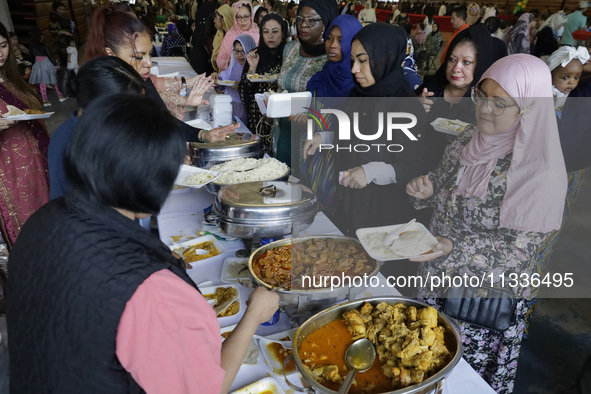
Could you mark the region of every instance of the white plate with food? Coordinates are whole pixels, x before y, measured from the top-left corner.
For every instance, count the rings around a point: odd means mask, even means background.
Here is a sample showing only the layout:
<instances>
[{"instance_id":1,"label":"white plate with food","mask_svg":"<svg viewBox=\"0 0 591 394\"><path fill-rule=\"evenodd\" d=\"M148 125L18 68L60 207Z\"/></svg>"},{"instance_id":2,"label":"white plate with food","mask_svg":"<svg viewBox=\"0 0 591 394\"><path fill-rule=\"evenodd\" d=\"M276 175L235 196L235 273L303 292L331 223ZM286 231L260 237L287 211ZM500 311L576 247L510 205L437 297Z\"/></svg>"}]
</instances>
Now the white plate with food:
<instances>
[{"instance_id":1,"label":"white plate with food","mask_svg":"<svg viewBox=\"0 0 591 394\"><path fill-rule=\"evenodd\" d=\"M247 350L245 357L242 363L244 365L257 365L260 355L260 351L254 339L252 339ZM220 328L220 332L222 339L222 343L235 328L236 324Z\"/></svg>"},{"instance_id":2,"label":"white plate with food","mask_svg":"<svg viewBox=\"0 0 591 394\"><path fill-rule=\"evenodd\" d=\"M285 392L282 388L277 380L271 377L267 377L242 388L231 393L232 394L285 394Z\"/></svg>"},{"instance_id":3,"label":"white plate with food","mask_svg":"<svg viewBox=\"0 0 591 394\"><path fill-rule=\"evenodd\" d=\"M240 297L239 286L232 284L226 284L224 285L220 285L200 288L202 295L207 299L215 300L212 306L214 309L221 306L225 306L226 302L236 297L226 308L218 313L217 318L219 319L220 325L227 320L226 318L236 317L245 307Z\"/></svg>"},{"instance_id":4,"label":"white plate with food","mask_svg":"<svg viewBox=\"0 0 591 394\"><path fill-rule=\"evenodd\" d=\"M274 374L279 376L283 376L283 364L285 359L291 354L292 350L284 348L279 340L267 339L259 339L259 346L264 357L267 363L271 368ZM291 358L286 365L286 374L298 373L293 357Z\"/></svg>"},{"instance_id":5,"label":"white plate with food","mask_svg":"<svg viewBox=\"0 0 591 394\"><path fill-rule=\"evenodd\" d=\"M407 259L429 254L440 254L442 251L436 251L437 240L422 223L414 222L407 227L392 244L388 246L384 245L384 241L387 235L402 228L407 223L394 225L378 227L357 229L356 234L362 245L368 254L376 260L381 261L400 260Z\"/></svg>"},{"instance_id":6,"label":"white plate with food","mask_svg":"<svg viewBox=\"0 0 591 394\"><path fill-rule=\"evenodd\" d=\"M2 118L13 121L33 120L38 119L45 119L51 117L55 112L47 112L40 110L29 109L23 110L11 105L7 105L6 107L7 113L2 114Z\"/></svg>"},{"instance_id":7,"label":"white plate with food","mask_svg":"<svg viewBox=\"0 0 591 394\"><path fill-rule=\"evenodd\" d=\"M213 181L218 178L221 174L221 172L207 170L192 166L183 164L181 167L178 175L173 184L193 188L200 188Z\"/></svg>"},{"instance_id":8,"label":"white plate with food","mask_svg":"<svg viewBox=\"0 0 591 394\"><path fill-rule=\"evenodd\" d=\"M278 74L270 74L266 73L261 75L256 73L254 74L248 74L247 77L251 82L276 82L278 78Z\"/></svg>"},{"instance_id":9,"label":"white plate with food","mask_svg":"<svg viewBox=\"0 0 591 394\"><path fill-rule=\"evenodd\" d=\"M226 86L233 87L237 85L238 83L238 81L226 80L218 80L217 83L220 86Z\"/></svg>"},{"instance_id":10,"label":"white plate with food","mask_svg":"<svg viewBox=\"0 0 591 394\"><path fill-rule=\"evenodd\" d=\"M225 250L222 244L212 235L207 235L196 238L180 243L175 243L169 246L171 250L179 255L188 263L192 263L210 258L222 254Z\"/></svg>"},{"instance_id":11,"label":"white plate with food","mask_svg":"<svg viewBox=\"0 0 591 394\"><path fill-rule=\"evenodd\" d=\"M444 118L438 118L429 124L437 131L454 136L458 136L462 132L469 126L469 123L464 122L456 119L452 120Z\"/></svg>"},{"instance_id":12,"label":"white plate with food","mask_svg":"<svg viewBox=\"0 0 591 394\"><path fill-rule=\"evenodd\" d=\"M250 273L248 269L248 264L249 258L229 257L223 261L221 276L221 280L226 283L241 283L241 279L244 280L248 280L250 277Z\"/></svg>"}]
</instances>

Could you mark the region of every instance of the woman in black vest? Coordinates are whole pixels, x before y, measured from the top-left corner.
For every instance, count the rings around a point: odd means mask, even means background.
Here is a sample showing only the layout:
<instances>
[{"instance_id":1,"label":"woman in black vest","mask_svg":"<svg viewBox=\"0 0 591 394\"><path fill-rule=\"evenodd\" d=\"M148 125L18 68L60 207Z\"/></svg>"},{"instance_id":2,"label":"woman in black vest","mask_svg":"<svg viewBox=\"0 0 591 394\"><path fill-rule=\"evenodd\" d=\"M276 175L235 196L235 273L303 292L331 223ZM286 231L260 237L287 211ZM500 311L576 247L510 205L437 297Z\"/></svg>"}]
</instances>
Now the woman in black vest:
<instances>
[{"instance_id":1,"label":"woman in black vest","mask_svg":"<svg viewBox=\"0 0 591 394\"><path fill-rule=\"evenodd\" d=\"M134 219L158 213L169 193L185 155L186 147L182 131L173 117L146 97L125 95L99 97L85 109L72 136L64 158L64 166L69 187L65 197L56 199L42 207L25 224L11 254L7 321L10 340L10 393L139 393L143 392L196 393L227 392L241 364L253 334L261 323L269 320L278 307L278 295L261 289L253 292L242 320L222 345L215 313L186 272L184 262L174 257L167 246L137 224Z\"/></svg>"}]
</instances>

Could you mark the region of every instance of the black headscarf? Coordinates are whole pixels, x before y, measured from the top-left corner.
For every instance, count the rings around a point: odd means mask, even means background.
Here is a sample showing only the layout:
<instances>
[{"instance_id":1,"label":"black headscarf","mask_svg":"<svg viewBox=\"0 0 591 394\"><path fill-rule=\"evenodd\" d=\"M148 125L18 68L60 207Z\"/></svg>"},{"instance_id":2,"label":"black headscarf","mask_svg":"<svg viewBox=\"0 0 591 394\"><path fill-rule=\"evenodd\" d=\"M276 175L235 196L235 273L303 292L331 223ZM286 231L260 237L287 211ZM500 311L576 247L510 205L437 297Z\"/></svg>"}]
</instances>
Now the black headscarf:
<instances>
[{"instance_id":1,"label":"black headscarf","mask_svg":"<svg viewBox=\"0 0 591 394\"><path fill-rule=\"evenodd\" d=\"M476 85L485 71L495 62L499 59L507 55L506 45L498 38L492 37L486 25L478 23L458 33L451 43L445 57L444 61L433 77L426 83L417 89L417 93L421 93L424 87L433 92L438 96L437 92L442 92L448 83L446 73L446 66L452 53L454 48L463 40L468 39L475 43L478 51L476 66L474 72L474 77L470 87ZM464 97L469 97L470 93L470 89L468 89Z\"/></svg>"},{"instance_id":2,"label":"black headscarf","mask_svg":"<svg viewBox=\"0 0 591 394\"><path fill-rule=\"evenodd\" d=\"M257 49L257 53L259 56L259 61L257 67L256 72L260 74L264 73L282 63L283 50L287 41L288 29L286 21L277 14L273 13L269 13L261 20L260 27L260 32L259 45ZM267 46L263 38L263 27L268 20L274 20L280 24L282 31L282 37L280 45L276 48L272 49ZM244 67L244 72L247 72L248 67Z\"/></svg>"},{"instance_id":3,"label":"black headscarf","mask_svg":"<svg viewBox=\"0 0 591 394\"><path fill-rule=\"evenodd\" d=\"M338 7L335 0L302 0L299 5L298 10L301 11L305 6L312 8L318 13L322 20L322 22L326 29L338 15ZM306 53L312 56L320 56L326 54L325 45L324 43L313 45L308 44L300 40L300 43Z\"/></svg>"},{"instance_id":4,"label":"black headscarf","mask_svg":"<svg viewBox=\"0 0 591 394\"><path fill-rule=\"evenodd\" d=\"M356 80L351 96L358 97L411 97L415 96L404 76L403 65L407 49L407 35L403 28L385 23L373 23L362 28L352 39L360 41L369 57L370 66L373 77L376 81L374 85L362 88Z\"/></svg>"}]
</instances>

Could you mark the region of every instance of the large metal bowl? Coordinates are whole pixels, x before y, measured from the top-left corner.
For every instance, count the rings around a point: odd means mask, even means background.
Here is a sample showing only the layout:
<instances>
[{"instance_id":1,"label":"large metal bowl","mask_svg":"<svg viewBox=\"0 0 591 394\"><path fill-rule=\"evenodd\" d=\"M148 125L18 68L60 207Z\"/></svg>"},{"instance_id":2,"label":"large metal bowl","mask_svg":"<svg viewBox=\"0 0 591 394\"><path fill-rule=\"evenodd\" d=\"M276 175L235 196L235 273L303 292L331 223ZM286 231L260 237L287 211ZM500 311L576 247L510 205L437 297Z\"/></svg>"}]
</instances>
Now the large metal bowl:
<instances>
[{"instance_id":1,"label":"large metal bowl","mask_svg":"<svg viewBox=\"0 0 591 394\"><path fill-rule=\"evenodd\" d=\"M392 304L401 303L405 305L420 308L429 306L428 304L409 298L391 296L393 297L376 297L343 303L324 310L311 317L299 327L295 334L293 341L293 354L296 365L303 377L303 381L309 385L306 391L310 393L319 393L336 394L336 392L325 387L313 379L307 370L299 356L299 348L306 337L317 329L328 323L341 318L344 312L361 307L364 303L368 302L374 306L381 302ZM458 363L463 353L463 348L459 326L454 320L438 311L438 324L445 328L445 343L447 347L454 356L446 366L437 373L420 383L389 392L397 394L416 394L439 393L443 386L445 378ZM293 388L297 388L287 381Z\"/></svg>"},{"instance_id":2,"label":"large metal bowl","mask_svg":"<svg viewBox=\"0 0 591 394\"><path fill-rule=\"evenodd\" d=\"M211 182L207 184L206 183L205 187L207 191L213 194L217 194L221 189L227 186L232 186L230 185L224 184L220 184L213 182ZM286 181L289 179L290 171L289 169L288 172L284 175L275 179L271 179L274 181Z\"/></svg>"},{"instance_id":3,"label":"large metal bowl","mask_svg":"<svg viewBox=\"0 0 591 394\"><path fill-rule=\"evenodd\" d=\"M275 290L280 295L280 305L290 313L291 309L295 309L300 314L306 311L315 310L337 302L349 299L350 293L353 288L348 286L344 286L338 288L298 289L289 290L280 288ZM301 243L313 239L332 239L343 240L357 244L364 250L359 241L353 238L342 236L307 236L276 241L263 246L255 250L251 255L249 259L248 266L250 272L256 285L265 287L272 290L276 287L266 283L255 275L253 269L253 263L259 256L271 249L295 243ZM380 267L380 263L368 256L367 257L373 268L371 272L367 273L367 277L375 276L379 271Z\"/></svg>"},{"instance_id":4,"label":"large metal bowl","mask_svg":"<svg viewBox=\"0 0 591 394\"><path fill-rule=\"evenodd\" d=\"M258 137L254 141L244 140L251 135L247 133L230 133L224 141L211 143L203 143L193 142L189 143L189 149L193 162L197 167L206 168L238 158L254 158L259 159L264 156L264 148L262 140Z\"/></svg>"}]
</instances>

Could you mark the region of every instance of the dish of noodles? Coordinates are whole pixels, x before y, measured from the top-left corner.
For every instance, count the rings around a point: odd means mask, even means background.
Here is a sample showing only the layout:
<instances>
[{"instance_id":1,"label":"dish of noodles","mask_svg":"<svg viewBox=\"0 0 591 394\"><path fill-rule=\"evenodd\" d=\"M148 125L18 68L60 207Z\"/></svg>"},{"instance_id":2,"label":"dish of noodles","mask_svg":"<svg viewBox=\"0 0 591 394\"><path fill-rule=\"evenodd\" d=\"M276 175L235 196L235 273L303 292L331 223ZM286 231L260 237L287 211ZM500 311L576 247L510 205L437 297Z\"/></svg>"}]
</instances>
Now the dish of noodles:
<instances>
[{"instance_id":1,"label":"dish of noodles","mask_svg":"<svg viewBox=\"0 0 591 394\"><path fill-rule=\"evenodd\" d=\"M370 340L376 348L377 357L375 363L369 370L357 374L349 393L381 393L388 392L422 382L442 369L452 360L453 355L445 345L446 329L438 321L437 311L431 307L419 308L398 303L392 304L382 302L374 306L366 302L361 308L343 312L342 317L322 326L309 334L303 341L298 350L298 354L309 374L318 382L329 389L337 391L342 383L348 371L345 361L345 351L356 339L365 338Z\"/></svg>"},{"instance_id":2,"label":"dish of noodles","mask_svg":"<svg viewBox=\"0 0 591 394\"><path fill-rule=\"evenodd\" d=\"M295 244L289 243L269 249L256 257L252 264L252 270L254 275L263 282L274 287L280 287L292 281L292 275L296 278L303 276L314 278L316 280L298 282L298 288L304 289L330 287L330 283L326 286L321 286L320 281L324 278L335 276L355 277L370 274L376 269L376 262L369 257L361 245L354 240L343 238L312 238ZM290 290L292 285L288 285L285 290Z\"/></svg>"}]
</instances>

